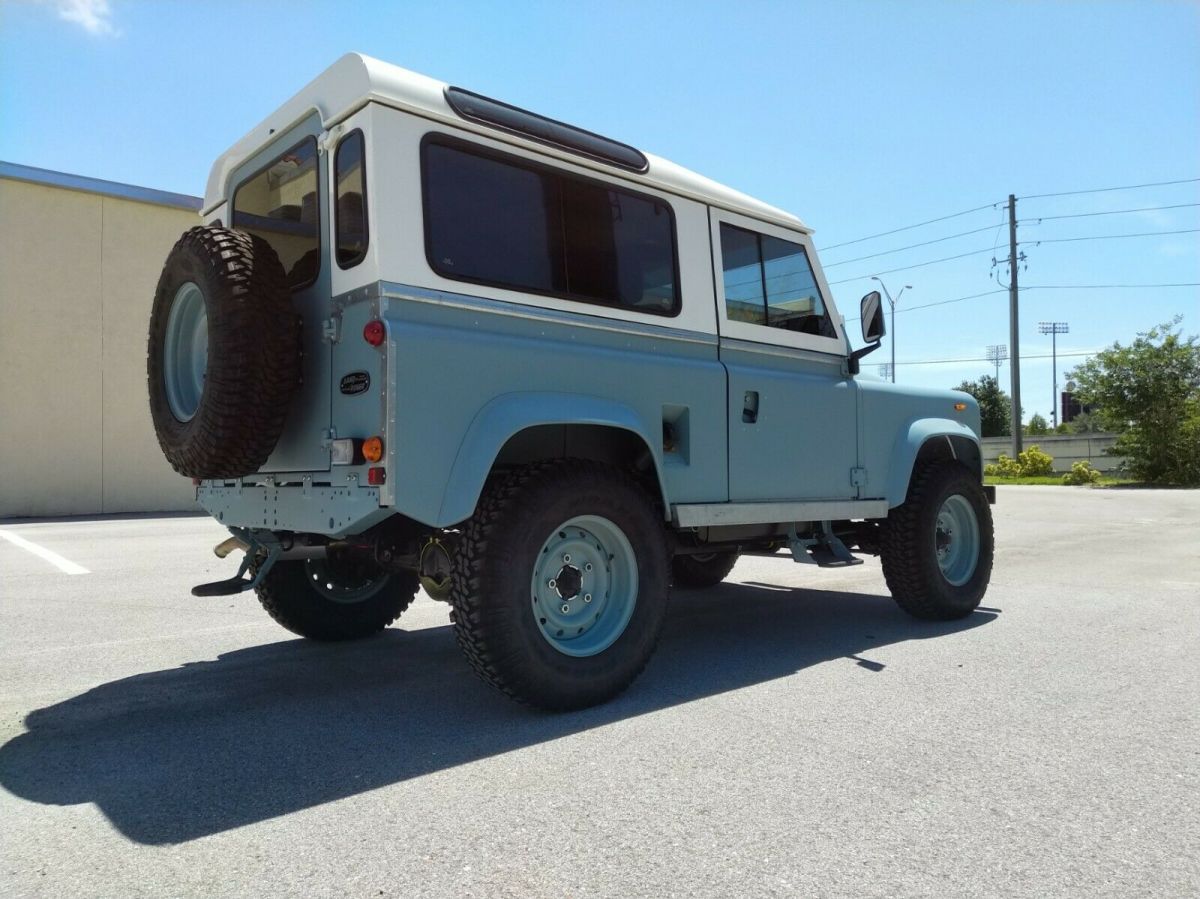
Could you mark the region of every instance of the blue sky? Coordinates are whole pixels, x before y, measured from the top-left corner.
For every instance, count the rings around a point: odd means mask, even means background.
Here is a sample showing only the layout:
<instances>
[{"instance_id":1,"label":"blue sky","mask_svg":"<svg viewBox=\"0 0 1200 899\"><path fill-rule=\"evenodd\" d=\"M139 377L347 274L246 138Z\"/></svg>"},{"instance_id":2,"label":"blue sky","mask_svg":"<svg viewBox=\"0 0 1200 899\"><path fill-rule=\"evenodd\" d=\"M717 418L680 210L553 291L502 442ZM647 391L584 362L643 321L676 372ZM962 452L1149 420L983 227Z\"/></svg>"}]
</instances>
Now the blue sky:
<instances>
[{"instance_id":1,"label":"blue sky","mask_svg":"<svg viewBox=\"0 0 1200 899\"><path fill-rule=\"evenodd\" d=\"M152 2L145 0L0 0L0 160L188 193L201 194L212 159L340 54L353 49L614 136L797 213L813 228L838 306L849 319L874 274L963 253L974 255L882 275L893 294L907 283L896 320L898 381L946 387L990 371L989 363L928 364L928 360L982 357L987 344L1009 343L1007 297L1001 292L919 309L915 307L999 289L990 259L1006 255L1005 198L1200 178L1200 2L1174 2L654 3L500 3ZM1200 206L1059 219L1054 216L1200 203L1200 181L1152 188L1021 199L1017 206L1027 263L1022 285L1134 285L1200 282L1200 232L1040 244L1034 241L1200 229ZM1051 376L1048 337L1038 334L1038 321L1068 321L1071 332L1059 339L1060 373L1079 357L1183 312L1185 331L1200 332L1200 287L1027 291L1021 305L1022 384L1026 413L1051 411ZM938 223L843 247L837 244L977 207L982 209ZM845 261L967 231L975 233L860 261ZM868 359L867 372L887 359L887 347Z\"/></svg>"}]
</instances>

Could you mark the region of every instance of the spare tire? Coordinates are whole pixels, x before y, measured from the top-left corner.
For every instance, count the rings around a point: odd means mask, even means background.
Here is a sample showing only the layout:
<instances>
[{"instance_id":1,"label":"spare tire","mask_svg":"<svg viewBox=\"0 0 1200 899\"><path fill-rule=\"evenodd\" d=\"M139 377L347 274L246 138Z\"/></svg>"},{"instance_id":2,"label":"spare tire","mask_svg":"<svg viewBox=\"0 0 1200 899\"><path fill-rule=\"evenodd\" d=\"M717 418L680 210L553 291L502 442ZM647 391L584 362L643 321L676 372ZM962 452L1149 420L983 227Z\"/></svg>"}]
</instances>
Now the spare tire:
<instances>
[{"instance_id":1,"label":"spare tire","mask_svg":"<svg viewBox=\"0 0 1200 899\"><path fill-rule=\"evenodd\" d=\"M161 274L154 299L148 343L147 366L150 407L158 441L168 461L179 474L195 478L235 478L256 472L266 461L282 434L290 400L301 376L300 318L293 312L285 272L274 250L261 238L227 228L197 226L186 232L171 250Z\"/></svg>"}]
</instances>

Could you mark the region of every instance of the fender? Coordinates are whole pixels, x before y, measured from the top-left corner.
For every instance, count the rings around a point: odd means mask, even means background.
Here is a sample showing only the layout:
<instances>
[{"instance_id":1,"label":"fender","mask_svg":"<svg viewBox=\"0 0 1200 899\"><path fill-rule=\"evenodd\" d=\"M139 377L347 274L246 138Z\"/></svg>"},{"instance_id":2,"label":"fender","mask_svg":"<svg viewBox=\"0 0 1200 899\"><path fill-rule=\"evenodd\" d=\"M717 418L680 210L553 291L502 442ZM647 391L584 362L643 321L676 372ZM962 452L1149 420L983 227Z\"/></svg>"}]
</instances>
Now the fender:
<instances>
[{"instance_id":1,"label":"fender","mask_svg":"<svg viewBox=\"0 0 1200 899\"><path fill-rule=\"evenodd\" d=\"M889 509L904 503L914 466L923 445L932 439L940 437L954 438L951 447L959 440L969 440L979 452L979 439L975 432L963 422L942 418L922 418L911 421L906 429L902 429L896 439L891 453L886 493Z\"/></svg>"},{"instance_id":2,"label":"fender","mask_svg":"<svg viewBox=\"0 0 1200 899\"><path fill-rule=\"evenodd\" d=\"M652 440L640 416L630 407L622 403L590 395L550 392L518 392L497 396L480 409L469 426L456 455L443 497L436 525L447 526L463 521L473 513L495 459L509 439L521 431L539 425L571 424L607 426L629 431L638 436L650 452L665 510L670 510L660 455L655 449L661 442L661 438Z\"/></svg>"}]
</instances>

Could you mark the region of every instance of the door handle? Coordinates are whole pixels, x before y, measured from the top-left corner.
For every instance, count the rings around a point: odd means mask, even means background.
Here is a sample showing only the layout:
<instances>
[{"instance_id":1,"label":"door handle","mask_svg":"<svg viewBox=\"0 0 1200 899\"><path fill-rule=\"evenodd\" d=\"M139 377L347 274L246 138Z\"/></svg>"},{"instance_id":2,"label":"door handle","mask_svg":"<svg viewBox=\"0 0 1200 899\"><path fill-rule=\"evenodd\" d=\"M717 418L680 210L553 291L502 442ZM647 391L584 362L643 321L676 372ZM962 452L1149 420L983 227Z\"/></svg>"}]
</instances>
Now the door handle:
<instances>
[{"instance_id":1,"label":"door handle","mask_svg":"<svg viewBox=\"0 0 1200 899\"><path fill-rule=\"evenodd\" d=\"M759 405L759 393L756 391L746 391L744 394L744 403L742 417L743 423L756 423L758 415Z\"/></svg>"}]
</instances>

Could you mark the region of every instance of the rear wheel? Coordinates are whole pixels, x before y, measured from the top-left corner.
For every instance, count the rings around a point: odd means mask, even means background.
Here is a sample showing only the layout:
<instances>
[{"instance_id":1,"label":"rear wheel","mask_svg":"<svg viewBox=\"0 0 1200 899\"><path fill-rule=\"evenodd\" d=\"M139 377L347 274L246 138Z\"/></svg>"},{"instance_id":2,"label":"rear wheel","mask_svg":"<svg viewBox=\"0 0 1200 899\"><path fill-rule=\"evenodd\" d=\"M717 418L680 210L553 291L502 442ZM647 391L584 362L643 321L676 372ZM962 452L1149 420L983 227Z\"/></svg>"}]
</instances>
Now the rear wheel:
<instances>
[{"instance_id":1,"label":"rear wheel","mask_svg":"<svg viewBox=\"0 0 1200 899\"><path fill-rule=\"evenodd\" d=\"M880 550L884 575L895 600L906 612L921 619L948 620L967 616L979 605L989 582L994 550L993 525L987 499L977 478L958 462L927 466L914 475L905 503L891 511L882 529Z\"/></svg>"},{"instance_id":2,"label":"rear wheel","mask_svg":"<svg viewBox=\"0 0 1200 899\"><path fill-rule=\"evenodd\" d=\"M361 638L382 630L392 623L412 602L418 586L416 573L406 572L384 572L368 560L356 560L332 555L323 559L277 561L256 589L260 602L273 619L289 631L307 638L324 641L337 641Z\"/></svg>"},{"instance_id":3,"label":"rear wheel","mask_svg":"<svg viewBox=\"0 0 1200 899\"><path fill-rule=\"evenodd\" d=\"M624 690L644 668L657 642L665 614L668 586L665 541L661 521L644 491L623 472L590 462L567 460L528 466L491 484L464 529L454 560L452 604L456 638L476 671L486 681L517 700L553 710L581 708L606 701Z\"/></svg>"},{"instance_id":4,"label":"rear wheel","mask_svg":"<svg viewBox=\"0 0 1200 899\"><path fill-rule=\"evenodd\" d=\"M676 586L697 589L712 587L722 582L731 572L740 556L736 550L695 555L676 555L672 561L673 582Z\"/></svg>"}]
</instances>

